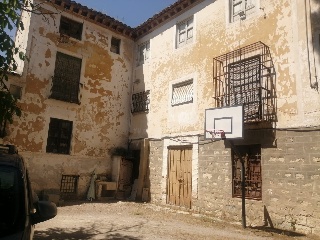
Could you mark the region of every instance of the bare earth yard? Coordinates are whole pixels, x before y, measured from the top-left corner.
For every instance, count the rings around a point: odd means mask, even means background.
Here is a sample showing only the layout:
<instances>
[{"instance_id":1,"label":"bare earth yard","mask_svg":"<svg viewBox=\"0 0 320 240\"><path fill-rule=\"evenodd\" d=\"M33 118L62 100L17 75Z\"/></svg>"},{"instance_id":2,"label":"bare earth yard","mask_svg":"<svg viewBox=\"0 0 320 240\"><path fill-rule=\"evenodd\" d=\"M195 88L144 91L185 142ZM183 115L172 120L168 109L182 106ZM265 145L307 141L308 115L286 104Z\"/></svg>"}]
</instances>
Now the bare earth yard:
<instances>
[{"instance_id":1,"label":"bare earth yard","mask_svg":"<svg viewBox=\"0 0 320 240\"><path fill-rule=\"evenodd\" d=\"M175 240L179 239L184 240L206 239L215 240L229 240L239 239L250 240L275 239L279 240L300 239L298 240L320 239L313 236L298 236L292 234L288 236L280 232L263 231L251 228L243 229L238 225L224 223L198 215L173 210L169 208L156 206L152 204L128 202L108 202L104 203L90 202L82 203L64 204L68 206L59 207L57 216L53 219L36 225L35 236L35 240L46 239L64 240L71 239L104 239L149 240L147 239Z\"/></svg>"}]
</instances>

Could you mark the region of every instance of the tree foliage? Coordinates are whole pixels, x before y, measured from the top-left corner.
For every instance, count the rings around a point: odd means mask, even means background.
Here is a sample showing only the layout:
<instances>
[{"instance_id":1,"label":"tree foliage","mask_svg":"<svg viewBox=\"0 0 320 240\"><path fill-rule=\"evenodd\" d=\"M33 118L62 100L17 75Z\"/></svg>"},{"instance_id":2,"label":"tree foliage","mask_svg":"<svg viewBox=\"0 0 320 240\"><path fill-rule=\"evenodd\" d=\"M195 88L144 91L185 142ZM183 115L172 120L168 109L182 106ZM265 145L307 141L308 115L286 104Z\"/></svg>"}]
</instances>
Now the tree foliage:
<instances>
[{"instance_id":1,"label":"tree foliage","mask_svg":"<svg viewBox=\"0 0 320 240\"><path fill-rule=\"evenodd\" d=\"M5 127L7 122L12 123L14 115L21 116L21 110L17 104L17 100L10 94L6 81L8 81L8 77L11 72L17 70L17 64L15 58L17 56L22 60L26 59L25 55L19 48L15 43L13 38L9 36L9 31L15 30L18 31L24 29L23 22L21 21L20 14L22 10L26 9L30 6L31 7L29 0L2 0L0 3L0 53L0 120L0 137L3 137L5 134Z\"/></svg>"}]
</instances>

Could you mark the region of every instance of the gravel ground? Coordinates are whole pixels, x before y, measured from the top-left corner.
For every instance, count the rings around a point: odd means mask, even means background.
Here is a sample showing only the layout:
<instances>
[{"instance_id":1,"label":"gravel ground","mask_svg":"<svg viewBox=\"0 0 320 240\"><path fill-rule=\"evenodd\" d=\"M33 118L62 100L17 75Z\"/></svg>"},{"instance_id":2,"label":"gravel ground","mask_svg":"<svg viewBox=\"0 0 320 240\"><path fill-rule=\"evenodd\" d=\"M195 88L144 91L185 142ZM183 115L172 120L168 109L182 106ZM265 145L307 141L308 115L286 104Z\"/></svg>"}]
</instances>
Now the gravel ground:
<instances>
[{"instance_id":1,"label":"gravel ground","mask_svg":"<svg viewBox=\"0 0 320 240\"><path fill-rule=\"evenodd\" d=\"M36 225L34 240L45 239L66 240L83 239L146 240L152 239L171 240L193 240L197 239L206 240L233 240L237 239L252 240L272 239L281 240L289 240L296 239L303 240L320 239L310 236L296 236L292 233L288 237L285 232L265 231L251 228L243 229L237 225L216 221L203 216L193 214L174 210L166 207L162 207L151 204L128 202L106 202L104 203L90 202L84 203L69 203L62 207L58 207L58 215L53 219Z\"/></svg>"}]
</instances>

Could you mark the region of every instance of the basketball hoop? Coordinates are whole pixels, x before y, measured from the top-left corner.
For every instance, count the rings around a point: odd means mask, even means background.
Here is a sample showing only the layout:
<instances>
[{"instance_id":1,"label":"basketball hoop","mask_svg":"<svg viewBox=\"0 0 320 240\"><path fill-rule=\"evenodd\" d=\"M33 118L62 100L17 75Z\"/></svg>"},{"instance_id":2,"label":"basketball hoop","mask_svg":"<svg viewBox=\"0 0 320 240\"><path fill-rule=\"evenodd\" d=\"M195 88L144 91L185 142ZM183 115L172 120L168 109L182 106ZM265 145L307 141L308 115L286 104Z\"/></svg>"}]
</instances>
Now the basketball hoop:
<instances>
[{"instance_id":1,"label":"basketball hoop","mask_svg":"<svg viewBox=\"0 0 320 240\"><path fill-rule=\"evenodd\" d=\"M226 138L224 130L218 130L214 129L212 130L206 130L207 133L208 131L209 135L210 133L212 137L212 141L215 141L216 137L217 138L225 139L225 136Z\"/></svg>"}]
</instances>

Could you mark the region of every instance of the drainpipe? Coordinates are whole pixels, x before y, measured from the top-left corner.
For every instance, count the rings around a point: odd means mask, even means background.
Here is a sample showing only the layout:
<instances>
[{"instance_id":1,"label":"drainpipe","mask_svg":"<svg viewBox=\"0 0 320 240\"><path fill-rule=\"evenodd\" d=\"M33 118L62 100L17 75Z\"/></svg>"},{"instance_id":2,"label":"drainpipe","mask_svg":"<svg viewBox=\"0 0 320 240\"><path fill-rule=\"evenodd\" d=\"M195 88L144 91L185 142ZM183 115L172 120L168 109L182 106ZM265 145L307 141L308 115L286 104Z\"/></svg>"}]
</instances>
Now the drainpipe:
<instances>
[{"instance_id":1,"label":"drainpipe","mask_svg":"<svg viewBox=\"0 0 320 240\"><path fill-rule=\"evenodd\" d=\"M319 86L317 76L317 70L315 56L314 45L312 28L311 19L311 4L310 0L306 0L304 1L305 5L305 11L306 35L307 47L308 63L309 77L310 85L311 89L315 89L317 91L319 90ZM311 55L310 52L309 39L310 41L309 32L309 28L311 31L311 40L312 56L309 55ZM310 62L311 57L313 58L314 78L315 78L314 81L312 75L312 71L311 60ZM309 22L308 20L309 18Z\"/></svg>"}]
</instances>

